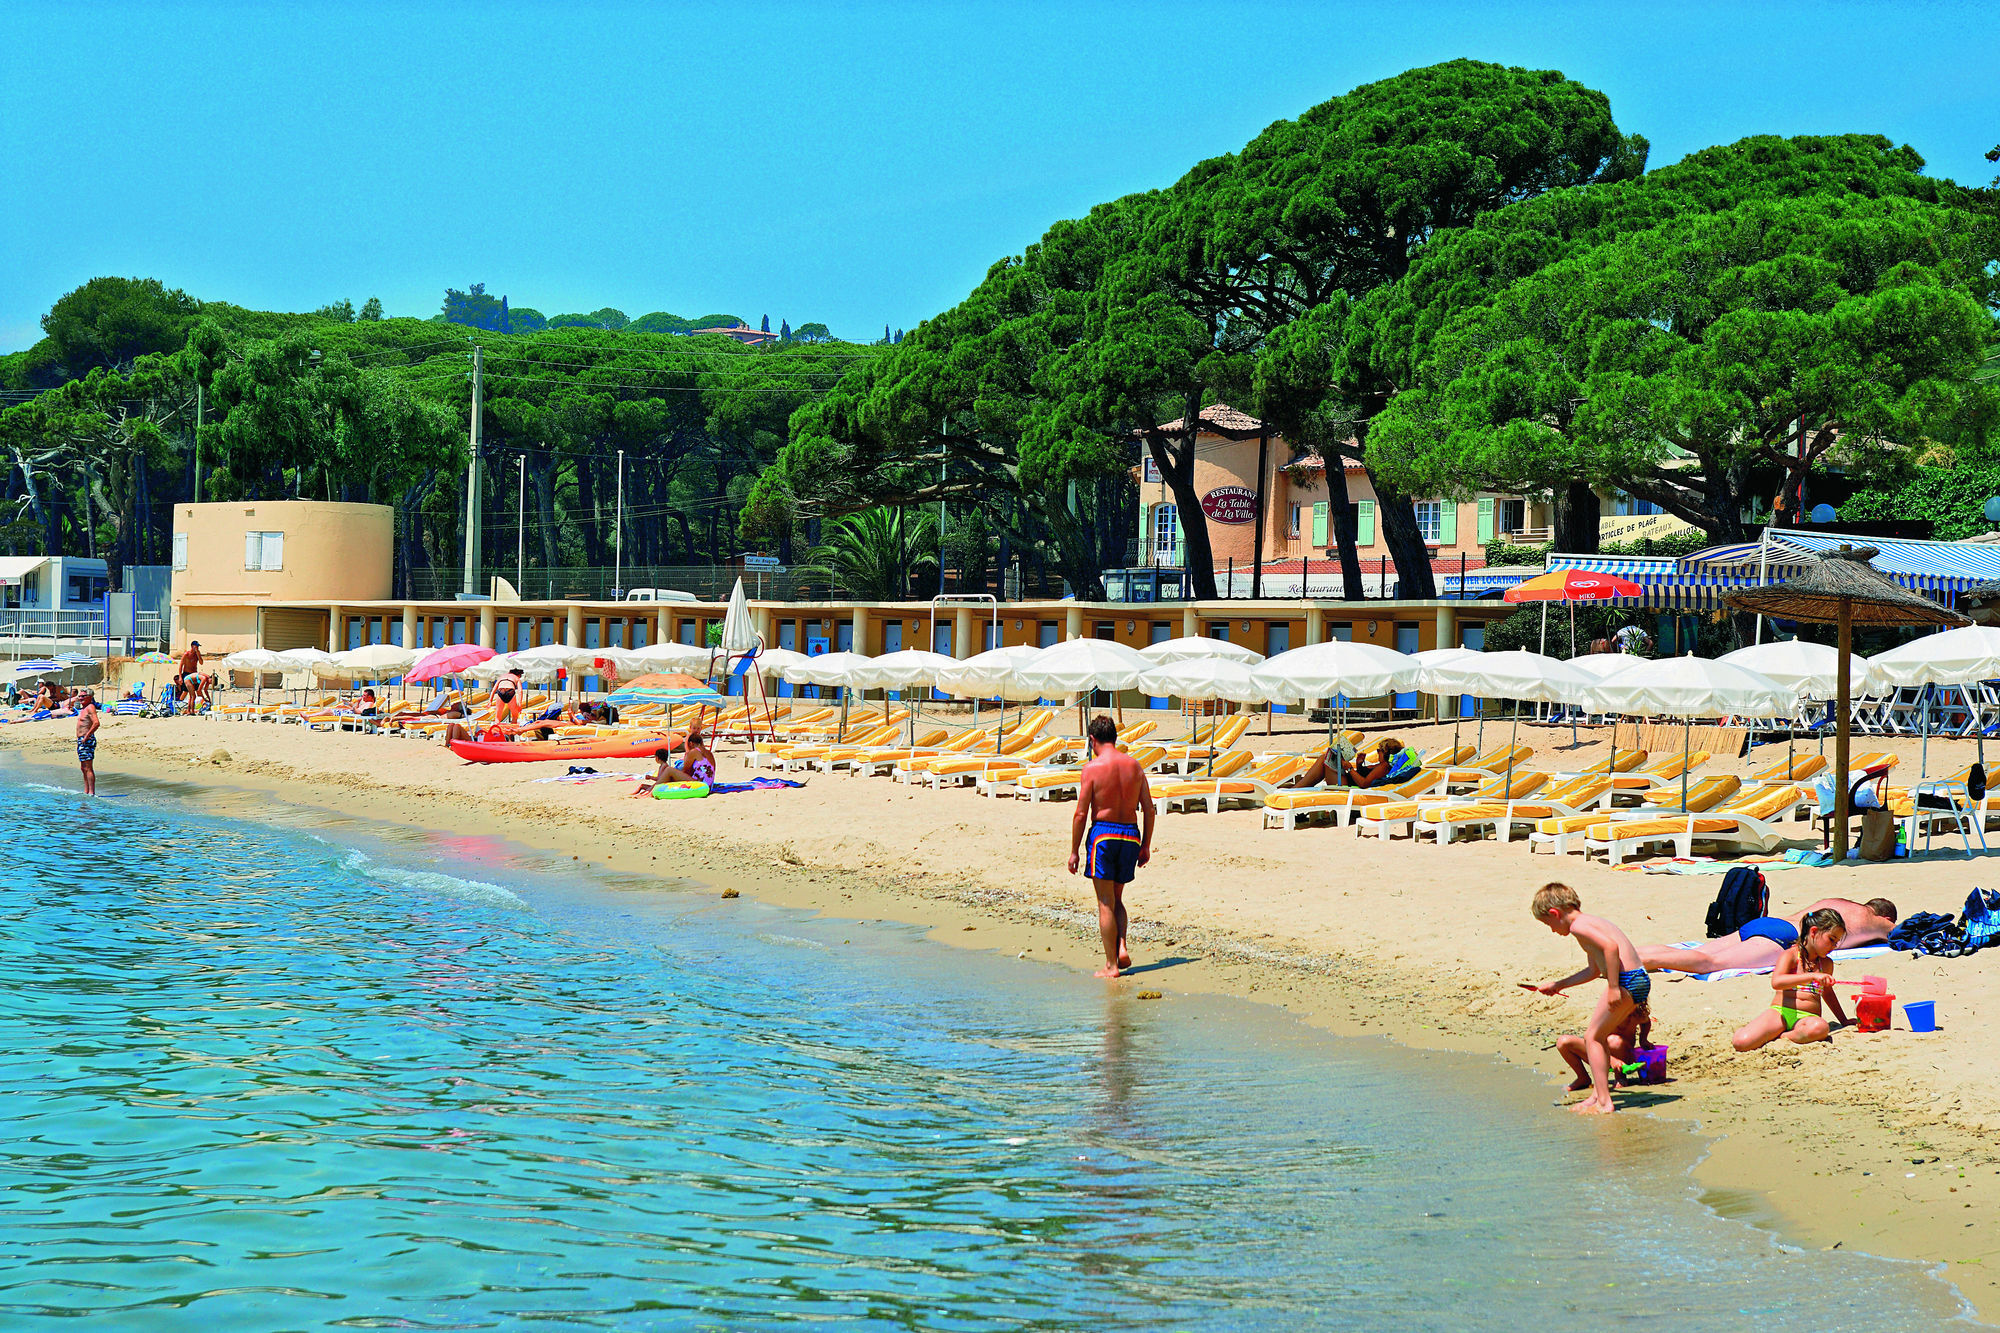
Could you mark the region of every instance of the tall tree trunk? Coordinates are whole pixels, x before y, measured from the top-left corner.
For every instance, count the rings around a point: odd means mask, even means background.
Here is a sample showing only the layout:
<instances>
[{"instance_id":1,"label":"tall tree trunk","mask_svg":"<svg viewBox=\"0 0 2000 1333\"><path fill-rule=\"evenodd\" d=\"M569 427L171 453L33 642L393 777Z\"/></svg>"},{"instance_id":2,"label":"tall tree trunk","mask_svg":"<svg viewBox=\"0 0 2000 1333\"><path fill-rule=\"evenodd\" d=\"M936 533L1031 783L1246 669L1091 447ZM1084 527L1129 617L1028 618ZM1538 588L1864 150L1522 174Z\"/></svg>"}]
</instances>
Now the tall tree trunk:
<instances>
[{"instance_id":1,"label":"tall tree trunk","mask_svg":"<svg viewBox=\"0 0 2000 1333\"><path fill-rule=\"evenodd\" d=\"M1552 507L1555 550L1583 554L1596 553L1600 547L1600 530L1601 508L1598 496L1587 482L1574 481L1554 493Z\"/></svg>"},{"instance_id":2,"label":"tall tree trunk","mask_svg":"<svg viewBox=\"0 0 2000 1333\"><path fill-rule=\"evenodd\" d=\"M1430 600L1437 596L1429 551L1416 522L1412 500L1384 484L1370 469L1369 475L1377 497L1378 517L1382 527L1383 540L1396 567L1400 585L1399 598L1409 600Z\"/></svg>"},{"instance_id":3,"label":"tall tree trunk","mask_svg":"<svg viewBox=\"0 0 2000 1333\"><path fill-rule=\"evenodd\" d=\"M1174 498L1180 521L1183 544L1183 560L1195 600L1214 600L1218 595L1214 572L1214 563L1205 517L1193 479L1197 425L1192 423L1178 441L1155 431L1146 436L1147 447ZM1184 413L1184 421L1197 423L1199 404L1191 399Z\"/></svg>"},{"instance_id":4,"label":"tall tree trunk","mask_svg":"<svg viewBox=\"0 0 2000 1333\"><path fill-rule=\"evenodd\" d=\"M1357 509L1347 488L1344 457L1336 453L1326 457L1325 473L1329 492L1329 514L1337 557L1342 577L1342 599L1352 601L1365 600L1366 594L1363 582L1357 542Z\"/></svg>"}]
</instances>

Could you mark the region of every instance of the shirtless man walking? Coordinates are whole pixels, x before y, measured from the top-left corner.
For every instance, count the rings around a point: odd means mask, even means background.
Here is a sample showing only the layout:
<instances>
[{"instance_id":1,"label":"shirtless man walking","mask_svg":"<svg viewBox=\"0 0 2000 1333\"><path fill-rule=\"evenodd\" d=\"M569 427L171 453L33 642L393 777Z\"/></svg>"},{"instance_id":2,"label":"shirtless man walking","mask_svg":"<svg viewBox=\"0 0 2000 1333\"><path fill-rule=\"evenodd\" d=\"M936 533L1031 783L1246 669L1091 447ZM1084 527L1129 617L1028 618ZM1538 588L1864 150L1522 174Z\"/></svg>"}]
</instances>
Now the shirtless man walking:
<instances>
[{"instance_id":1,"label":"shirtless man walking","mask_svg":"<svg viewBox=\"0 0 2000 1333\"><path fill-rule=\"evenodd\" d=\"M203 658L198 640L191 642L179 661L175 682L179 693L178 702L185 705L184 711L192 716L206 692L200 671Z\"/></svg>"},{"instance_id":2,"label":"shirtless man walking","mask_svg":"<svg viewBox=\"0 0 2000 1333\"><path fill-rule=\"evenodd\" d=\"M1106 967L1093 975L1112 979L1131 966L1123 892L1141 866L1147 865L1157 812L1144 770L1128 755L1116 747L1117 729L1111 718L1101 714L1090 721L1087 734L1091 757L1081 771L1078 798L1073 815L1069 872L1076 875L1081 861L1095 888ZM1143 810L1143 830L1138 821Z\"/></svg>"}]
</instances>

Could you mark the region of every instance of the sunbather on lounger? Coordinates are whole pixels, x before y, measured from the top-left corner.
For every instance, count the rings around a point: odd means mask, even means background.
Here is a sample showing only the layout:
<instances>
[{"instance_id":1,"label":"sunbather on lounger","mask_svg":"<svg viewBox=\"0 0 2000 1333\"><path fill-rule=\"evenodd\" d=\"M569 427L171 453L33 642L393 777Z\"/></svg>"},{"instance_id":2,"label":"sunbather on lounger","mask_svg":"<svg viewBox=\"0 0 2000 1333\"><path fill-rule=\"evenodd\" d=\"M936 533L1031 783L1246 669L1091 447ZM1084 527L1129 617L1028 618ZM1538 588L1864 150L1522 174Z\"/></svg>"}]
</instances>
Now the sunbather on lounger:
<instances>
[{"instance_id":1,"label":"sunbather on lounger","mask_svg":"<svg viewBox=\"0 0 2000 1333\"><path fill-rule=\"evenodd\" d=\"M1368 756L1356 754L1343 744L1330 748L1289 786L1305 788L1326 784L1370 788L1403 780L1410 775L1411 767L1402 742L1392 737L1379 742L1372 762L1363 762Z\"/></svg>"}]
</instances>

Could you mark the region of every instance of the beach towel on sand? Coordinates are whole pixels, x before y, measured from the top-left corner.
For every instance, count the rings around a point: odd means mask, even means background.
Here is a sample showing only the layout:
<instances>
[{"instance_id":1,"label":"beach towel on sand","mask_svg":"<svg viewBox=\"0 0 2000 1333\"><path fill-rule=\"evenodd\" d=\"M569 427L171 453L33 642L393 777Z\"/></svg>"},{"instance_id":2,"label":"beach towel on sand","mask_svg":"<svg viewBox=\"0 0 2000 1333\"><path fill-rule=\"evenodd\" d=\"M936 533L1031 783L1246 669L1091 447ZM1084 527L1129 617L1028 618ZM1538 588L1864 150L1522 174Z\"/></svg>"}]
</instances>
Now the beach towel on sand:
<instances>
[{"instance_id":1,"label":"beach towel on sand","mask_svg":"<svg viewBox=\"0 0 2000 1333\"><path fill-rule=\"evenodd\" d=\"M758 777L742 783L710 783L710 795L734 794L757 791L765 791L789 788L797 788L805 786L805 782L764 777Z\"/></svg>"},{"instance_id":2,"label":"beach towel on sand","mask_svg":"<svg viewBox=\"0 0 2000 1333\"><path fill-rule=\"evenodd\" d=\"M1748 968L1728 969L1705 974L1665 973L1669 979L1680 980L1712 981L1744 976L1767 974L1774 970L1774 965L1760 968ZM1853 961L1873 957L1890 951L1890 946L1882 944L1834 951L1830 956L1833 961ZM1695 941L1681 944L1675 947L1694 949L1705 947L1711 941Z\"/></svg>"}]
</instances>

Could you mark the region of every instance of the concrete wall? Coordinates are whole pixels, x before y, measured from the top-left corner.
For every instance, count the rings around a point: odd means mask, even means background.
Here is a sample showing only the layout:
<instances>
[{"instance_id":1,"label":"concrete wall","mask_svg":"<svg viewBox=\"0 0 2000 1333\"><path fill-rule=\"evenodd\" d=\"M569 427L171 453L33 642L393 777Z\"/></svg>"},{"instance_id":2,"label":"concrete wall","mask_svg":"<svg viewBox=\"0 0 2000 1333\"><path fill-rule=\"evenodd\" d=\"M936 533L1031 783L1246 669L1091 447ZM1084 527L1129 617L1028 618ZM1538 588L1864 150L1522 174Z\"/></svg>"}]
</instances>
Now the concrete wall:
<instances>
[{"instance_id":1,"label":"concrete wall","mask_svg":"<svg viewBox=\"0 0 2000 1333\"><path fill-rule=\"evenodd\" d=\"M202 638L205 651L224 652L254 644L255 617L216 617L209 612L276 602L374 601L388 598L392 591L394 515L388 506L310 501L255 501L177 505L174 510L175 566L172 574L173 642L178 647L192 637ZM246 568L246 533L283 533L280 569ZM202 628L218 639L214 644L202 635Z\"/></svg>"}]
</instances>

